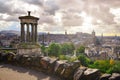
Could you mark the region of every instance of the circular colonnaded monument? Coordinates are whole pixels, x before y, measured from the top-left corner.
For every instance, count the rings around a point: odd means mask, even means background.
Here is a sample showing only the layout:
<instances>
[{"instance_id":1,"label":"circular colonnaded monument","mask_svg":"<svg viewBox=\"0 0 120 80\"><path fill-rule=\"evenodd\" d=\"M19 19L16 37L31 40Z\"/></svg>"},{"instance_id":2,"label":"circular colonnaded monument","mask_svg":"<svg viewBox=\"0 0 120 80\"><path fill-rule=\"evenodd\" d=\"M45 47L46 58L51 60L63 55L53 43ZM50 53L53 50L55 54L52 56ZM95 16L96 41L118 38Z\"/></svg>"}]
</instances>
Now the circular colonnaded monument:
<instances>
[{"instance_id":1,"label":"circular colonnaded monument","mask_svg":"<svg viewBox=\"0 0 120 80\"><path fill-rule=\"evenodd\" d=\"M20 38L21 41L17 48L17 54L21 54L24 55L22 54L32 55L36 55L41 54L40 46L37 41L38 37L37 39L37 26L39 18L35 17L30 15L30 13L32 12L28 11L28 15L26 16L21 16L19 17L21 26L21 40Z\"/></svg>"}]
</instances>

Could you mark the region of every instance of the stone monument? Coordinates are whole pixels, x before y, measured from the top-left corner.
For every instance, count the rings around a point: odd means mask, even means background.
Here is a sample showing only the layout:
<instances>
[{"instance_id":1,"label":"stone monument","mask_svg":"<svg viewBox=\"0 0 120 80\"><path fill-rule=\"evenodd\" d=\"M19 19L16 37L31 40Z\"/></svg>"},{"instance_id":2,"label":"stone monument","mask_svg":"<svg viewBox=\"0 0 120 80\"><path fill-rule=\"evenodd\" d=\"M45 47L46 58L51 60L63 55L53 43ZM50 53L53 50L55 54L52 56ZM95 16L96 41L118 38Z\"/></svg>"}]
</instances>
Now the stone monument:
<instances>
[{"instance_id":1,"label":"stone monument","mask_svg":"<svg viewBox=\"0 0 120 80\"><path fill-rule=\"evenodd\" d=\"M39 18L33 16L32 17L30 13L32 12L28 11L28 15L26 16L21 16L19 17L21 26L21 41L19 45L18 46L17 53L19 54L23 54L36 55L41 54L40 46L37 42L37 26Z\"/></svg>"}]
</instances>

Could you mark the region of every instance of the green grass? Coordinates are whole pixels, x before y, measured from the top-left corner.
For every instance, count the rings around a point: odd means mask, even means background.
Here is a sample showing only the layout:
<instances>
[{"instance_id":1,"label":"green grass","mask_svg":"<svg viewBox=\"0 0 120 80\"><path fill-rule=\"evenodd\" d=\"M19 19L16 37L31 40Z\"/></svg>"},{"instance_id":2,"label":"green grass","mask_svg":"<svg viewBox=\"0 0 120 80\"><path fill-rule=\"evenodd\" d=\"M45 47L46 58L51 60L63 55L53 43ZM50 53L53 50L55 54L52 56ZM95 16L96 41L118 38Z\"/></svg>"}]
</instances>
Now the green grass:
<instances>
[{"instance_id":1,"label":"green grass","mask_svg":"<svg viewBox=\"0 0 120 80\"><path fill-rule=\"evenodd\" d=\"M76 57L72 57L64 55L59 55L59 59L62 60L67 60L69 62L73 62L79 59Z\"/></svg>"},{"instance_id":2,"label":"green grass","mask_svg":"<svg viewBox=\"0 0 120 80\"><path fill-rule=\"evenodd\" d=\"M40 48L40 45L36 43L22 43L17 46L20 48Z\"/></svg>"}]
</instances>

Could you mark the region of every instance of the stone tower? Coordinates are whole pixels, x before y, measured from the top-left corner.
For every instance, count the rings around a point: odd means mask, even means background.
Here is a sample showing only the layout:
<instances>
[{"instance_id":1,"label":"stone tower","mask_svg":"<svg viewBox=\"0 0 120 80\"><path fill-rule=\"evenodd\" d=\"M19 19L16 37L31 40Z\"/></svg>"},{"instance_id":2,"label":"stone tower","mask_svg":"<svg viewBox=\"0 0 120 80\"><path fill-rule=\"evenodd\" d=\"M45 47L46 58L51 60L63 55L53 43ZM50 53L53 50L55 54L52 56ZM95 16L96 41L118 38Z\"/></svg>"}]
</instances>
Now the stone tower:
<instances>
[{"instance_id":1,"label":"stone tower","mask_svg":"<svg viewBox=\"0 0 120 80\"><path fill-rule=\"evenodd\" d=\"M65 30L65 35L67 35L67 30Z\"/></svg>"},{"instance_id":2,"label":"stone tower","mask_svg":"<svg viewBox=\"0 0 120 80\"><path fill-rule=\"evenodd\" d=\"M92 36L95 37L96 35L94 29L92 32Z\"/></svg>"},{"instance_id":3,"label":"stone tower","mask_svg":"<svg viewBox=\"0 0 120 80\"><path fill-rule=\"evenodd\" d=\"M28 15L26 16L21 16L19 17L21 26L21 43L18 45L17 50L17 54L24 55L24 54L31 55L36 55L41 54L41 51L40 46L37 42L37 26L39 18L35 17L30 15L30 13L32 12L28 11Z\"/></svg>"},{"instance_id":4,"label":"stone tower","mask_svg":"<svg viewBox=\"0 0 120 80\"><path fill-rule=\"evenodd\" d=\"M94 30L93 29L92 36L93 41L92 41L95 46L96 44L96 35Z\"/></svg>"},{"instance_id":5,"label":"stone tower","mask_svg":"<svg viewBox=\"0 0 120 80\"><path fill-rule=\"evenodd\" d=\"M26 43L26 42L29 43L30 41L31 43L36 43L37 42L37 24L38 24L38 20L39 20L39 18L30 15L31 12L30 11L28 11L28 15L27 16L21 16L19 18L20 19L20 23L21 23L21 42ZM25 31L25 28L27 28L26 30L28 31ZM26 26L26 27L25 27ZM31 30L31 31L30 30ZM26 32L26 33L25 33Z\"/></svg>"}]
</instances>

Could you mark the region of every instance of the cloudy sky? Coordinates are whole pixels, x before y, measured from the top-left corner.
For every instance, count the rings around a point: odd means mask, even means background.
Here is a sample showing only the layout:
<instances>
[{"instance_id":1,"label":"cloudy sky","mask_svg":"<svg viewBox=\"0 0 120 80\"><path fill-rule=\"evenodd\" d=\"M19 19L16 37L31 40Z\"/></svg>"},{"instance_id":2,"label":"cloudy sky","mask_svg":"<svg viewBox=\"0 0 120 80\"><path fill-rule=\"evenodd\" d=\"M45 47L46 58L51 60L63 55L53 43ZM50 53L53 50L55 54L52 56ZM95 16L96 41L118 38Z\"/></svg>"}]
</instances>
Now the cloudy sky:
<instances>
[{"instance_id":1,"label":"cloudy sky","mask_svg":"<svg viewBox=\"0 0 120 80\"><path fill-rule=\"evenodd\" d=\"M39 27L38 31L41 32L60 33L64 33L65 30L69 31L67 32L69 33L84 32L91 33L94 29L98 35L99 34L103 33L104 34L110 34L108 35L115 34L119 34L120 32L120 0L0 0L0 30L20 30L20 25L18 17L20 16L27 15L27 11L31 11L31 15L35 16L40 18L38 26Z\"/></svg>"}]
</instances>

